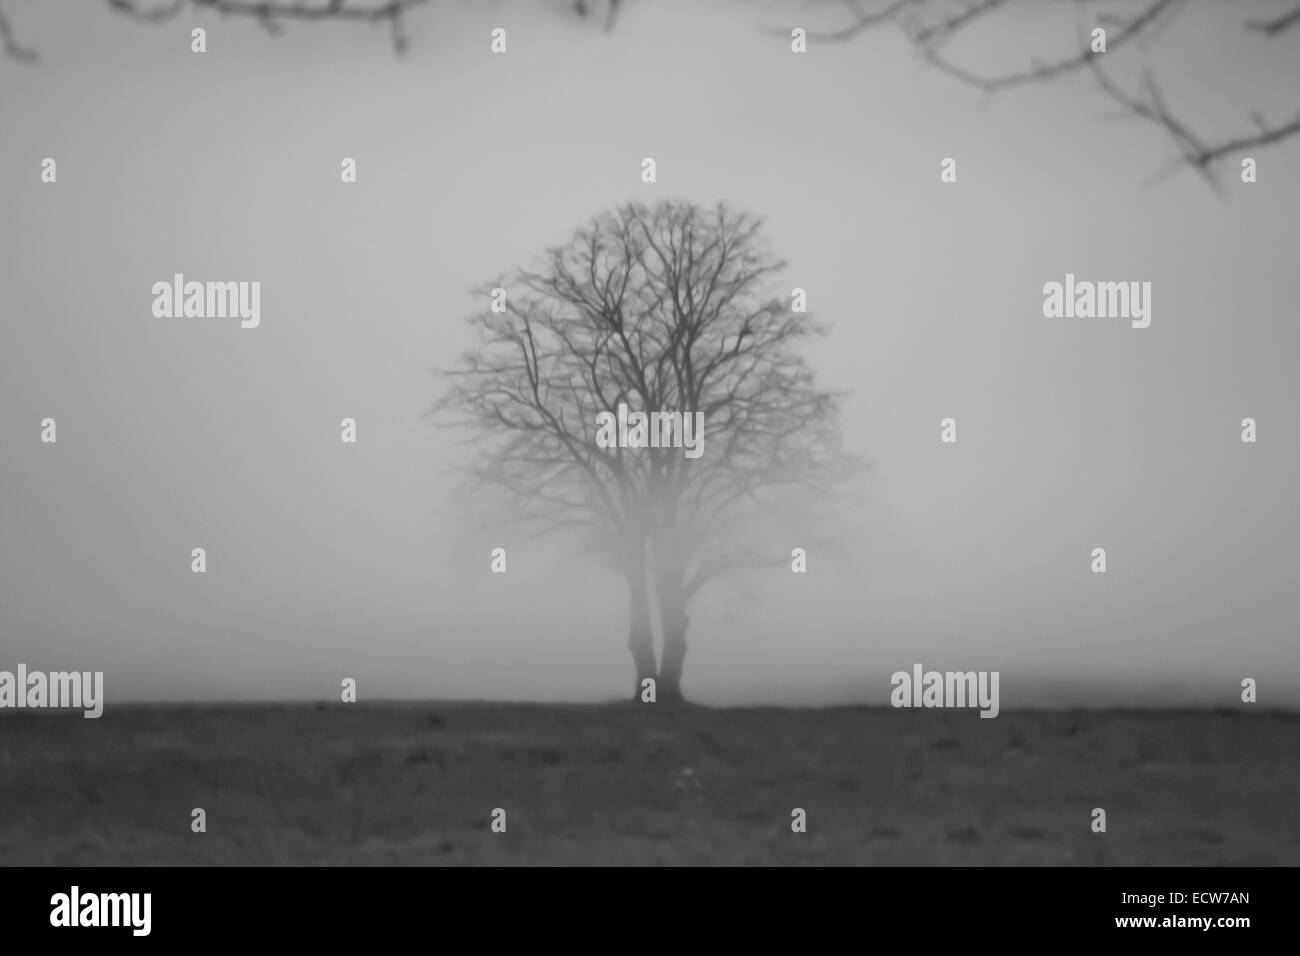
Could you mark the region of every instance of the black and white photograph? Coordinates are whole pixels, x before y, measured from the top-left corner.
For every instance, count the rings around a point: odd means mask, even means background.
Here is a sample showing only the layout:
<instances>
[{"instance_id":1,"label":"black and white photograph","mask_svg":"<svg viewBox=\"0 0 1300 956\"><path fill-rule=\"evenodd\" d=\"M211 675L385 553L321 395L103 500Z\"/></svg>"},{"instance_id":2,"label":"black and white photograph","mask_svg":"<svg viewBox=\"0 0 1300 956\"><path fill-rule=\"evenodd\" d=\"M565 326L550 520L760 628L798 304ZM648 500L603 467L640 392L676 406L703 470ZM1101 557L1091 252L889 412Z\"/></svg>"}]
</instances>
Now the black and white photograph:
<instances>
[{"instance_id":1,"label":"black and white photograph","mask_svg":"<svg viewBox=\"0 0 1300 956\"><path fill-rule=\"evenodd\" d=\"M0 0L0 864L13 880L52 883L12 920L87 940L161 936L169 907L144 891L208 870L230 887L272 869L372 871L413 887L411 868L836 868L979 871L1030 885L1085 868L1127 879L1075 908L1114 937L1166 926L1220 941L1251 939L1250 872L1300 866L1300 586L1300 5L1275 0Z\"/></svg>"}]
</instances>

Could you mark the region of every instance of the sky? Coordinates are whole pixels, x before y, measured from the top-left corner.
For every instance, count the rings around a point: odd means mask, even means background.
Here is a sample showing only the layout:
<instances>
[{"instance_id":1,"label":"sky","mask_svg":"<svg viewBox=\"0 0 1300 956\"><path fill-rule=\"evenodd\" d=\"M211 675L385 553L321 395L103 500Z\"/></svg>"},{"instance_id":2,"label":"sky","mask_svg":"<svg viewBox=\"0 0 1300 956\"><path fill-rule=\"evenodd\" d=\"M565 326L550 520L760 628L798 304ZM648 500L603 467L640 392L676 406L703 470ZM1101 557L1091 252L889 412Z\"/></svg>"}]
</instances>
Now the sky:
<instances>
[{"instance_id":1,"label":"sky","mask_svg":"<svg viewBox=\"0 0 1300 956\"><path fill-rule=\"evenodd\" d=\"M1185 169L1157 181L1173 150L1161 129L1115 115L1087 77L984 96L927 66L891 27L793 55L779 28L835 24L839 8L807 3L629 3L610 34L551 3L436 4L409 17L410 51L397 57L382 28L294 24L276 38L244 19L197 12L148 26L98 5L5 2L5 13L40 63L0 62L0 668L104 670L107 700L325 699L350 675L361 697L600 700L622 695L632 675L622 580L564 543L517 544L469 525L451 490L469 450L421 417L438 391L430 368L450 364L472 341L462 319L480 306L471 290L533 259L600 211L627 200L725 201L763 217L768 240L831 333L808 353L825 387L844 391L844 444L871 462L835 546L808 554L808 574L768 571L704 592L693 612L684 691L713 704L886 702L894 670L999 670L1003 710L1024 706L1231 706L1244 676L1258 679L1261 705L1300 705L1297 479L1298 331L1294 252L1300 245L1300 140L1257 152L1258 182L1243 185L1229 163L1220 194ZM1245 33L1231 10L1200 4L1162 34L1149 59L1181 116L1207 133L1249 133L1249 110L1288 120L1300 75L1295 49ZM1075 26L1046 4L984 26L952 54L977 67L1019 67L1075 43ZM154 317L152 285L179 272L193 279L261 281L261 323ZM1043 317L1043 286L1065 278L1152 282L1152 323ZM509 573L489 573L491 548L507 548ZM489 53L489 30L507 29L507 54ZM357 419L357 445L339 442L341 418ZM939 442L941 418L957 419L957 444ZM358 183L340 183L341 158L357 159ZM957 159L957 183L939 183L942 158ZM207 29L207 53L190 53L192 27ZM42 158L57 159L57 183L40 182ZM1092 548L1107 549L1107 573L1091 573ZM57 443L39 441L44 417L57 419ZM206 549L207 573L190 572L193 547ZM1258 421L1258 442L1239 441L1246 416ZM656 158L657 183L640 182L645 156Z\"/></svg>"}]
</instances>

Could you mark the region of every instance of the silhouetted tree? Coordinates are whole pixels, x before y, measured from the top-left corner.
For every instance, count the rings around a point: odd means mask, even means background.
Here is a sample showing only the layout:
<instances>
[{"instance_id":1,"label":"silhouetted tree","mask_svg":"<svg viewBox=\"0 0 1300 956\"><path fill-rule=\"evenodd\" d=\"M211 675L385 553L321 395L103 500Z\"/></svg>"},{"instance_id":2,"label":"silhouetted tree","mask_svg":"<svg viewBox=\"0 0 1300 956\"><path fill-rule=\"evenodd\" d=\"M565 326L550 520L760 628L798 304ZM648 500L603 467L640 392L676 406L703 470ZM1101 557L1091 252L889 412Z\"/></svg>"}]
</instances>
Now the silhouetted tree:
<instances>
[{"instance_id":1,"label":"silhouetted tree","mask_svg":"<svg viewBox=\"0 0 1300 956\"><path fill-rule=\"evenodd\" d=\"M499 286L508 290L506 310L472 316L480 345L446 373L450 384L433 409L450 422L469 427L481 453L471 473L476 492L495 490L511 505L500 517L538 534L577 529L585 542L625 572L630 600L629 642L638 681L656 676L660 700L680 699L691 600L712 580L729 571L788 562L792 543L820 541L820 523L832 517L832 494L855 463L839 450L835 396L819 388L797 347L822 329L808 314L793 311L789 295L774 295L772 282L783 264L766 252L758 220L720 205L710 212L688 203L667 202L651 207L631 203L597 218L576 232L570 242L547 252L539 269L520 270ZM622 402L633 410L704 413L703 453L688 459L681 448L600 448L595 440L599 413L615 413ZM650 601L658 608L663 648L656 667Z\"/></svg>"}]
</instances>

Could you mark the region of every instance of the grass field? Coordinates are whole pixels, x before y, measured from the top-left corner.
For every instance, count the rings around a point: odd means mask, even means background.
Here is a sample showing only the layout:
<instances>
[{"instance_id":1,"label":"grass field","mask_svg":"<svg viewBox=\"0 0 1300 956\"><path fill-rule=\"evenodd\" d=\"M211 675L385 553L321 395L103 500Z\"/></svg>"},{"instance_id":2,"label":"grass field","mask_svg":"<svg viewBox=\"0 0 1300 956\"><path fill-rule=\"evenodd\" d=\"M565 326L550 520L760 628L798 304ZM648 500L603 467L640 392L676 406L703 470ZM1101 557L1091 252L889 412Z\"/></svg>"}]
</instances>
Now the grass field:
<instances>
[{"instance_id":1,"label":"grass field","mask_svg":"<svg viewBox=\"0 0 1300 956\"><path fill-rule=\"evenodd\" d=\"M971 712L864 709L717 709L644 705L396 704L117 707L95 721L73 713L0 713L0 864L899 864L1300 865L1300 715L1260 712L1005 712L993 721ZM499 806L507 812L505 834L490 832L491 812ZM207 833L191 833L191 809L206 809ZM1094 806L1107 810L1107 833L1089 829ZM807 833L791 832L791 810L807 810Z\"/></svg>"}]
</instances>

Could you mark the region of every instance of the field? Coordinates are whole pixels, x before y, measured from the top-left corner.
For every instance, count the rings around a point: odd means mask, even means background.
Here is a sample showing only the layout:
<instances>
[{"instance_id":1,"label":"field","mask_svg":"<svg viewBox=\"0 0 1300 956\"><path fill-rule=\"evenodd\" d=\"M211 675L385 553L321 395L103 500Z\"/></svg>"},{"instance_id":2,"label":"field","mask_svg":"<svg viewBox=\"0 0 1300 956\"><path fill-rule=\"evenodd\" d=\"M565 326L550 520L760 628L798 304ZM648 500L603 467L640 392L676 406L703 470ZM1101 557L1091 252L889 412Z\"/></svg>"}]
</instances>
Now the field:
<instances>
[{"instance_id":1,"label":"field","mask_svg":"<svg viewBox=\"0 0 1300 956\"><path fill-rule=\"evenodd\" d=\"M0 713L0 864L199 864L613 864L1300 865L1300 716L1282 713L1123 711L1011 712L983 721L972 711L898 711L887 709L719 709L639 705L437 703L117 707L95 721L70 713ZM207 832L191 833L191 810L206 810ZM791 811L806 810L807 833L791 832ZM1094 806L1106 810L1107 832L1090 830ZM506 833L489 828L494 807L506 810Z\"/></svg>"}]
</instances>

